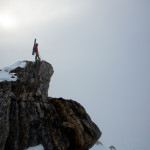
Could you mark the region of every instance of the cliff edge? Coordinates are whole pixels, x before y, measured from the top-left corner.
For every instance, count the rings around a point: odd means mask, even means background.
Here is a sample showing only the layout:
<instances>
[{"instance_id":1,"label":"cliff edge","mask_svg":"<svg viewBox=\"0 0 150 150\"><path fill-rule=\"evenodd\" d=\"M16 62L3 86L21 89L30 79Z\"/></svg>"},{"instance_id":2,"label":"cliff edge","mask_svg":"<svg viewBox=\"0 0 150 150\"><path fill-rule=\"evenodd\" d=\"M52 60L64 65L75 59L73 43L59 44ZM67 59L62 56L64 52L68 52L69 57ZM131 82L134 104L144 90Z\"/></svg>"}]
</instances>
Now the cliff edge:
<instances>
[{"instance_id":1,"label":"cliff edge","mask_svg":"<svg viewBox=\"0 0 150 150\"><path fill-rule=\"evenodd\" d=\"M48 90L50 81L53 74L53 68L50 64L45 61L43 61L36 63L28 61L23 61L25 62L20 62L10 67L5 68L0 71L0 78L1 74L9 76L9 80L4 78L0 80L0 150L23 150L31 146L42 144L45 150L87 150L92 147L101 135L101 131L99 129L86 112L84 108L80 104L75 101L71 100L66 100L62 98L52 98L48 97Z\"/></svg>"}]
</instances>

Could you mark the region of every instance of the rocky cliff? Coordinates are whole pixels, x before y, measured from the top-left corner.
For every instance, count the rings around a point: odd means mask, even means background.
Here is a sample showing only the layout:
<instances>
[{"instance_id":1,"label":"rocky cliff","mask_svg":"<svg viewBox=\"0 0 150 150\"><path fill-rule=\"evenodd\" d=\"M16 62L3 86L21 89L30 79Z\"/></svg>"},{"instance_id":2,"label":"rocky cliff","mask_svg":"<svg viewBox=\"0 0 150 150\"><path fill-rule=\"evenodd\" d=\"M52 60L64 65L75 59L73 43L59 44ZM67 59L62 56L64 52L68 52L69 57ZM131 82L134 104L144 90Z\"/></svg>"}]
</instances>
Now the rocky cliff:
<instances>
[{"instance_id":1,"label":"rocky cliff","mask_svg":"<svg viewBox=\"0 0 150 150\"><path fill-rule=\"evenodd\" d=\"M92 147L101 135L101 132L86 112L84 108L78 103L72 100L66 100L62 98L52 98L48 97L48 93L49 83L54 71L51 65L44 61L37 63L26 61L26 64L24 68L20 67L16 67L9 72L13 78L17 77L17 81L1 81L0 84L0 150L24 150L30 146L34 146L39 144L43 145L45 150L87 150Z\"/></svg>"}]
</instances>

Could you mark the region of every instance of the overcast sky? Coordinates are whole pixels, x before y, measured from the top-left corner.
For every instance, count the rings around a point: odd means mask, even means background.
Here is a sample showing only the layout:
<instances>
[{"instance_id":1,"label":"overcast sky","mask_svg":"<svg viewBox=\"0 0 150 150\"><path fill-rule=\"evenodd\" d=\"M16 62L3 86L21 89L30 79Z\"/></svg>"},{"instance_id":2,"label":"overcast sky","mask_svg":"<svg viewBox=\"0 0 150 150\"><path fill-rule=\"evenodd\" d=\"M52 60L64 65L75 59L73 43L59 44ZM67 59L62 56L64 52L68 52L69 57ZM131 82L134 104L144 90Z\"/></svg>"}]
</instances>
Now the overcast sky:
<instances>
[{"instance_id":1,"label":"overcast sky","mask_svg":"<svg viewBox=\"0 0 150 150\"><path fill-rule=\"evenodd\" d=\"M54 97L61 97L75 100L83 105L92 119L99 127L103 134L100 140L106 145L113 145L120 150L124 150L123 146L134 145L139 150L148 150L143 146L150 146L150 59L150 0L62 0L0 0L0 69L21 60L30 60L34 61L34 56L32 56L32 48L35 37L39 45L39 50L41 58L51 63L54 69L54 74L51 80L49 96Z\"/></svg>"}]
</instances>

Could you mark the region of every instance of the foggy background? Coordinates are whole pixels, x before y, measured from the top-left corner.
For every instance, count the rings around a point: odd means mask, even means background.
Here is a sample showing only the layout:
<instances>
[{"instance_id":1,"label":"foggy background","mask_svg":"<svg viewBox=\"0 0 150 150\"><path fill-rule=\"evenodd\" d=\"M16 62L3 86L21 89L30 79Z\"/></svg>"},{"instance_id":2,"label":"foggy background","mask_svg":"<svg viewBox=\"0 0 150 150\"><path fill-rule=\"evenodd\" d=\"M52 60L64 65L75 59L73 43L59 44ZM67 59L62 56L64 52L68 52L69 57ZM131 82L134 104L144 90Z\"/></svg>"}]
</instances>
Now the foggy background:
<instances>
[{"instance_id":1,"label":"foggy background","mask_svg":"<svg viewBox=\"0 0 150 150\"><path fill-rule=\"evenodd\" d=\"M17 0L0 0L0 14L6 14L12 18L13 24L9 27L3 26L1 20L0 27L0 69L21 60L29 60L34 61L34 56L32 56L32 50L35 37L39 45L39 52L42 59L51 63L54 69L54 74L51 80L49 92L49 96L54 97L61 97L75 100L84 106L87 112L98 126L102 132L102 136L100 140L106 146L114 145L119 150L123 150L128 146L136 148L136 150L147 150L150 145L150 58L150 0L59 0L25 0L21 1Z\"/></svg>"}]
</instances>

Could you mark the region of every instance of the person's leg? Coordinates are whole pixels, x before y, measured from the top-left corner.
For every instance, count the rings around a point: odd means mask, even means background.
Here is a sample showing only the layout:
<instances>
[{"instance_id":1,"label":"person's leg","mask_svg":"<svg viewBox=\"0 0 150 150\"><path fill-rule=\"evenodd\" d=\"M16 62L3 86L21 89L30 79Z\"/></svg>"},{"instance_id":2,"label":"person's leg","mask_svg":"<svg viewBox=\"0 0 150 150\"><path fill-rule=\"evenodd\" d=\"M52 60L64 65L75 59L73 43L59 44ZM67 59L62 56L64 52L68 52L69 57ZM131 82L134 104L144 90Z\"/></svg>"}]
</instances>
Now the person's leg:
<instances>
[{"instance_id":1,"label":"person's leg","mask_svg":"<svg viewBox=\"0 0 150 150\"><path fill-rule=\"evenodd\" d=\"M38 51L37 53L36 51L35 60L37 60L38 55Z\"/></svg>"},{"instance_id":2,"label":"person's leg","mask_svg":"<svg viewBox=\"0 0 150 150\"><path fill-rule=\"evenodd\" d=\"M40 61L39 53L37 51L37 56Z\"/></svg>"}]
</instances>

